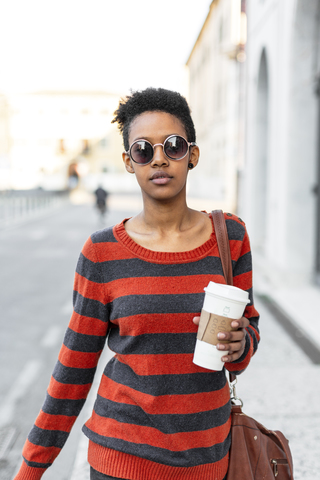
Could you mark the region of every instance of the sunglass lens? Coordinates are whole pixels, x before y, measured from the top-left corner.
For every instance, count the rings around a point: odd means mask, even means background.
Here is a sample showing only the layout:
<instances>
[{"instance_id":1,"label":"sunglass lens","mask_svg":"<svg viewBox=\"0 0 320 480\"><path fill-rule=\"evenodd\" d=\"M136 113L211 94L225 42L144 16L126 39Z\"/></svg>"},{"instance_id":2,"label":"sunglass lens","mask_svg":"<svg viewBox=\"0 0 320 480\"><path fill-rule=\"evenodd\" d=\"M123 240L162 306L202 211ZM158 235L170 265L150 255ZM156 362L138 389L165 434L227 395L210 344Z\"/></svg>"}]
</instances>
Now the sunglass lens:
<instances>
[{"instance_id":1,"label":"sunglass lens","mask_svg":"<svg viewBox=\"0 0 320 480\"><path fill-rule=\"evenodd\" d=\"M186 154L188 150L188 145L184 138L179 136L171 136L166 140L164 148L165 152L165 153L169 158L174 159L179 159L183 158Z\"/></svg>"},{"instance_id":2,"label":"sunglass lens","mask_svg":"<svg viewBox=\"0 0 320 480\"><path fill-rule=\"evenodd\" d=\"M142 140L143 141L138 141L132 145L130 153L133 160L137 163L142 164L146 164L150 162L153 156L153 148L151 144L147 142Z\"/></svg>"}]
</instances>

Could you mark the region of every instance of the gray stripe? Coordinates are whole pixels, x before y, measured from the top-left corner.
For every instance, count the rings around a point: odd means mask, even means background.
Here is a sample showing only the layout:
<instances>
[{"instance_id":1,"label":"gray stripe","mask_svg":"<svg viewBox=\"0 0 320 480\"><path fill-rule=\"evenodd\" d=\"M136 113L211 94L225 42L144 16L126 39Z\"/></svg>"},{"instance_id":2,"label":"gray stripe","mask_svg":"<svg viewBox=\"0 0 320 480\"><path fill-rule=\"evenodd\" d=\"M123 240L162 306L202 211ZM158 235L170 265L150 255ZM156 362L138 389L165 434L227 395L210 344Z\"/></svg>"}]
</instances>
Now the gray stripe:
<instances>
[{"instance_id":1,"label":"gray stripe","mask_svg":"<svg viewBox=\"0 0 320 480\"><path fill-rule=\"evenodd\" d=\"M52 431L42 429L34 425L32 429L29 434L28 439L31 443L44 447L56 447L61 449L64 445L69 435L69 433L57 430Z\"/></svg>"},{"instance_id":2,"label":"gray stripe","mask_svg":"<svg viewBox=\"0 0 320 480\"><path fill-rule=\"evenodd\" d=\"M247 252L247 253L241 256L236 263L233 269L233 273L234 277L247 273L252 271L252 261L251 252Z\"/></svg>"},{"instance_id":3,"label":"gray stripe","mask_svg":"<svg viewBox=\"0 0 320 480\"><path fill-rule=\"evenodd\" d=\"M240 224L236 221L235 220L226 218L226 223L228 234L229 240L233 240L242 241L244 237L245 233L245 226Z\"/></svg>"},{"instance_id":4,"label":"gray stripe","mask_svg":"<svg viewBox=\"0 0 320 480\"><path fill-rule=\"evenodd\" d=\"M93 243L110 242L117 242L113 234L113 226L111 226L96 232L91 235L91 240Z\"/></svg>"},{"instance_id":5,"label":"gray stripe","mask_svg":"<svg viewBox=\"0 0 320 480\"><path fill-rule=\"evenodd\" d=\"M85 399L78 400L64 399L60 399L54 398L47 394L44 404L43 403L42 409L45 413L53 415L76 416L79 414L85 402Z\"/></svg>"},{"instance_id":6,"label":"gray stripe","mask_svg":"<svg viewBox=\"0 0 320 480\"><path fill-rule=\"evenodd\" d=\"M213 256L209 256L197 261L179 264L160 264L148 262L137 258L133 258L118 260L110 260L97 264L88 260L82 253L80 255L76 269L78 274L88 279L97 283L105 283L124 278L165 277L174 277L196 275L223 275L220 258Z\"/></svg>"},{"instance_id":7,"label":"gray stripe","mask_svg":"<svg viewBox=\"0 0 320 480\"><path fill-rule=\"evenodd\" d=\"M253 341L253 349L254 353L255 353L258 347L258 341L255 333L249 325L247 328L247 329Z\"/></svg>"},{"instance_id":8,"label":"gray stripe","mask_svg":"<svg viewBox=\"0 0 320 480\"><path fill-rule=\"evenodd\" d=\"M96 368L87 368L89 369L67 367L62 365L59 360L56 364L52 375L55 379L57 381L64 384L83 385L87 384L92 383Z\"/></svg>"},{"instance_id":9,"label":"gray stripe","mask_svg":"<svg viewBox=\"0 0 320 480\"><path fill-rule=\"evenodd\" d=\"M177 375L173 374L160 375L142 376L135 374L130 367L120 362L114 356L108 363L104 371L105 375L117 383L130 387L140 392L155 396L164 395L168 395L191 394L216 391L222 389L226 383L226 377L224 371L217 371L203 372L188 374L181 374Z\"/></svg>"},{"instance_id":10,"label":"gray stripe","mask_svg":"<svg viewBox=\"0 0 320 480\"><path fill-rule=\"evenodd\" d=\"M50 463L44 463L32 462L28 461L24 456L23 458L24 460L27 465L27 466L37 468L45 468L45 469L49 468L52 464L52 462Z\"/></svg>"},{"instance_id":11,"label":"gray stripe","mask_svg":"<svg viewBox=\"0 0 320 480\"><path fill-rule=\"evenodd\" d=\"M135 353L144 355L151 354L189 354L194 352L196 340L196 333L185 333L173 334L169 333L151 334L145 334L134 337L135 336L120 336L118 330L112 328L108 340L108 344L111 350L120 354L135 354Z\"/></svg>"},{"instance_id":12,"label":"gray stripe","mask_svg":"<svg viewBox=\"0 0 320 480\"><path fill-rule=\"evenodd\" d=\"M64 340L64 345L71 350L75 351L84 352L90 352L95 353L101 351L103 348L106 340L106 336L102 336L83 334L79 333L72 330L68 328L65 335Z\"/></svg>"},{"instance_id":13,"label":"gray stripe","mask_svg":"<svg viewBox=\"0 0 320 480\"><path fill-rule=\"evenodd\" d=\"M110 320L123 317L144 314L158 314L191 313L200 313L204 299L204 292L202 293L190 294L177 294L157 295L153 294L149 295L131 295L115 298L112 304L112 310Z\"/></svg>"},{"instance_id":14,"label":"gray stripe","mask_svg":"<svg viewBox=\"0 0 320 480\"><path fill-rule=\"evenodd\" d=\"M76 291L73 291L73 299L74 311L80 315L98 319L103 321L107 321L109 316L110 304L105 305L98 301L86 298Z\"/></svg>"},{"instance_id":15,"label":"gray stripe","mask_svg":"<svg viewBox=\"0 0 320 480\"><path fill-rule=\"evenodd\" d=\"M83 277L87 279L96 283L103 283L101 276L100 267L99 268L100 263L97 263L93 262L84 256L81 252L76 267L76 272Z\"/></svg>"},{"instance_id":16,"label":"gray stripe","mask_svg":"<svg viewBox=\"0 0 320 480\"><path fill-rule=\"evenodd\" d=\"M165 434L172 434L180 432L187 432L204 431L214 427L218 427L226 423L229 418L231 409L230 402L223 406L214 410L209 410L210 406L207 404L208 411L191 414L151 414L144 412L138 405L131 405L123 403L119 404L104 398L98 395L97 399L94 406L94 410L99 416L104 417L111 418L120 422L136 425L154 428Z\"/></svg>"}]
</instances>

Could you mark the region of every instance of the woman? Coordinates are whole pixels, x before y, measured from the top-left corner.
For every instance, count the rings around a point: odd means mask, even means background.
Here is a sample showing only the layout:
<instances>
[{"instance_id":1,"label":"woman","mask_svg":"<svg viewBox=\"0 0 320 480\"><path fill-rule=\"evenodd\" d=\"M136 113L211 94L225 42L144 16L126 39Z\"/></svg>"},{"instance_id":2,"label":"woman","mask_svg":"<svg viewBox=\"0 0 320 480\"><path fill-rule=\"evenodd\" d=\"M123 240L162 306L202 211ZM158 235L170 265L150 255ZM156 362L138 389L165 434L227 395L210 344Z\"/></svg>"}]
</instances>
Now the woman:
<instances>
[{"instance_id":1,"label":"woman","mask_svg":"<svg viewBox=\"0 0 320 480\"><path fill-rule=\"evenodd\" d=\"M120 102L115 118L123 135L125 149L123 159L126 170L137 177L143 199L143 210L136 216L92 235L83 247L77 267L74 288L74 310L48 390L47 398L24 447L24 461L15 480L40 479L61 449L90 389L98 360L106 340L116 356L105 367L92 415L82 429L89 438L88 460L91 466L91 479L119 478L134 480L182 479L222 480L227 473L230 442L230 394L224 371L211 371L195 365L192 360L205 286L211 281L225 283L211 216L188 208L186 201L186 183L189 172L199 164L199 149L195 142L195 131L187 102L179 93L150 88L133 94ZM219 334L221 340L229 340L230 344L218 344L226 369L238 374L246 368L258 344L258 314L253 305L250 245L244 222L229 213L226 217L233 263L234 285L250 292L250 301L241 320L233 321L234 332Z\"/></svg>"}]
</instances>

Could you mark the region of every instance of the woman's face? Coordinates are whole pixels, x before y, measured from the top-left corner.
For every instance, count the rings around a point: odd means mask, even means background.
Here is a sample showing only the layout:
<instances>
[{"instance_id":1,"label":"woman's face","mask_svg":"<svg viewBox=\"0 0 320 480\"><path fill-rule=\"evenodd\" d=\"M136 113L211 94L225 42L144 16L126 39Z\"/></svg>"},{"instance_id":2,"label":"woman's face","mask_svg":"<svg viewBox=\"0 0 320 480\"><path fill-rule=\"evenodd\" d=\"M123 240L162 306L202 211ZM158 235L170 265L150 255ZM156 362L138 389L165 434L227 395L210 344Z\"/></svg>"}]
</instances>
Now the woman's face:
<instances>
[{"instance_id":1,"label":"woman's face","mask_svg":"<svg viewBox=\"0 0 320 480\"><path fill-rule=\"evenodd\" d=\"M123 153L123 161L128 172L135 174L143 194L158 200L168 200L181 194L185 194L186 181L188 172L188 163L191 162L195 167L198 162L199 154L198 146L190 147L189 151L185 157L180 160L170 160L164 153L161 145L155 147L152 162L146 165L137 164L131 160L128 154ZM170 135L177 134L187 139L187 135L184 127L178 118L170 114L163 112L144 112L135 119L130 126L129 135L129 145L140 138L148 141L153 145L163 143Z\"/></svg>"}]
</instances>

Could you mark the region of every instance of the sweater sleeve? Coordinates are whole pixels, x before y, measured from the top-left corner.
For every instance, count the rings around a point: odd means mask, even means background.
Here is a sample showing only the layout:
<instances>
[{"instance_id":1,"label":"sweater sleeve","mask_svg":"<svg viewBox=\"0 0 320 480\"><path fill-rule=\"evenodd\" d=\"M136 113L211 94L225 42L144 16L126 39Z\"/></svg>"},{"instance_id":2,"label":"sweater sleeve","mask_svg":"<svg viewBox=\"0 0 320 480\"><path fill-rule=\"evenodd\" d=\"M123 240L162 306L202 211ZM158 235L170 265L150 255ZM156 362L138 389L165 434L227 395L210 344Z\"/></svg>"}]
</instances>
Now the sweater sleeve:
<instances>
[{"instance_id":1,"label":"sweater sleeve","mask_svg":"<svg viewBox=\"0 0 320 480\"><path fill-rule=\"evenodd\" d=\"M244 316L249 320L250 324L246 329L246 340L245 349L241 357L237 361L225 363L225 368L235 374L240 374L245 370L257 349L260 338L258 325L259 321L259 314L255 308L253 296L252 275L252 258L249 237L244 222L234 215L225 217L228 231L233 268L233 285L247 291L249 294L250 303L245 307Z\"/></svg>"},{"instance_id":2,"label":"sweater sleeve","mask_svg":"<svg viewBox=\"0 0 320 480\"><path fill-rule=\"evenodd\" d=\"M43 406L27 439L22 452L24 462L14 480L39 480L45 471L53 462L65 444L72 427L84 404L92 384L98 361L105 344L108 328L108 304L105 292L105 286L101 278L99 263L96 258L94 244L89 237L83 248L78 261L75 275L73 299L73 311L55 367L53 371Z\"/></svg>"}]
</instances>

